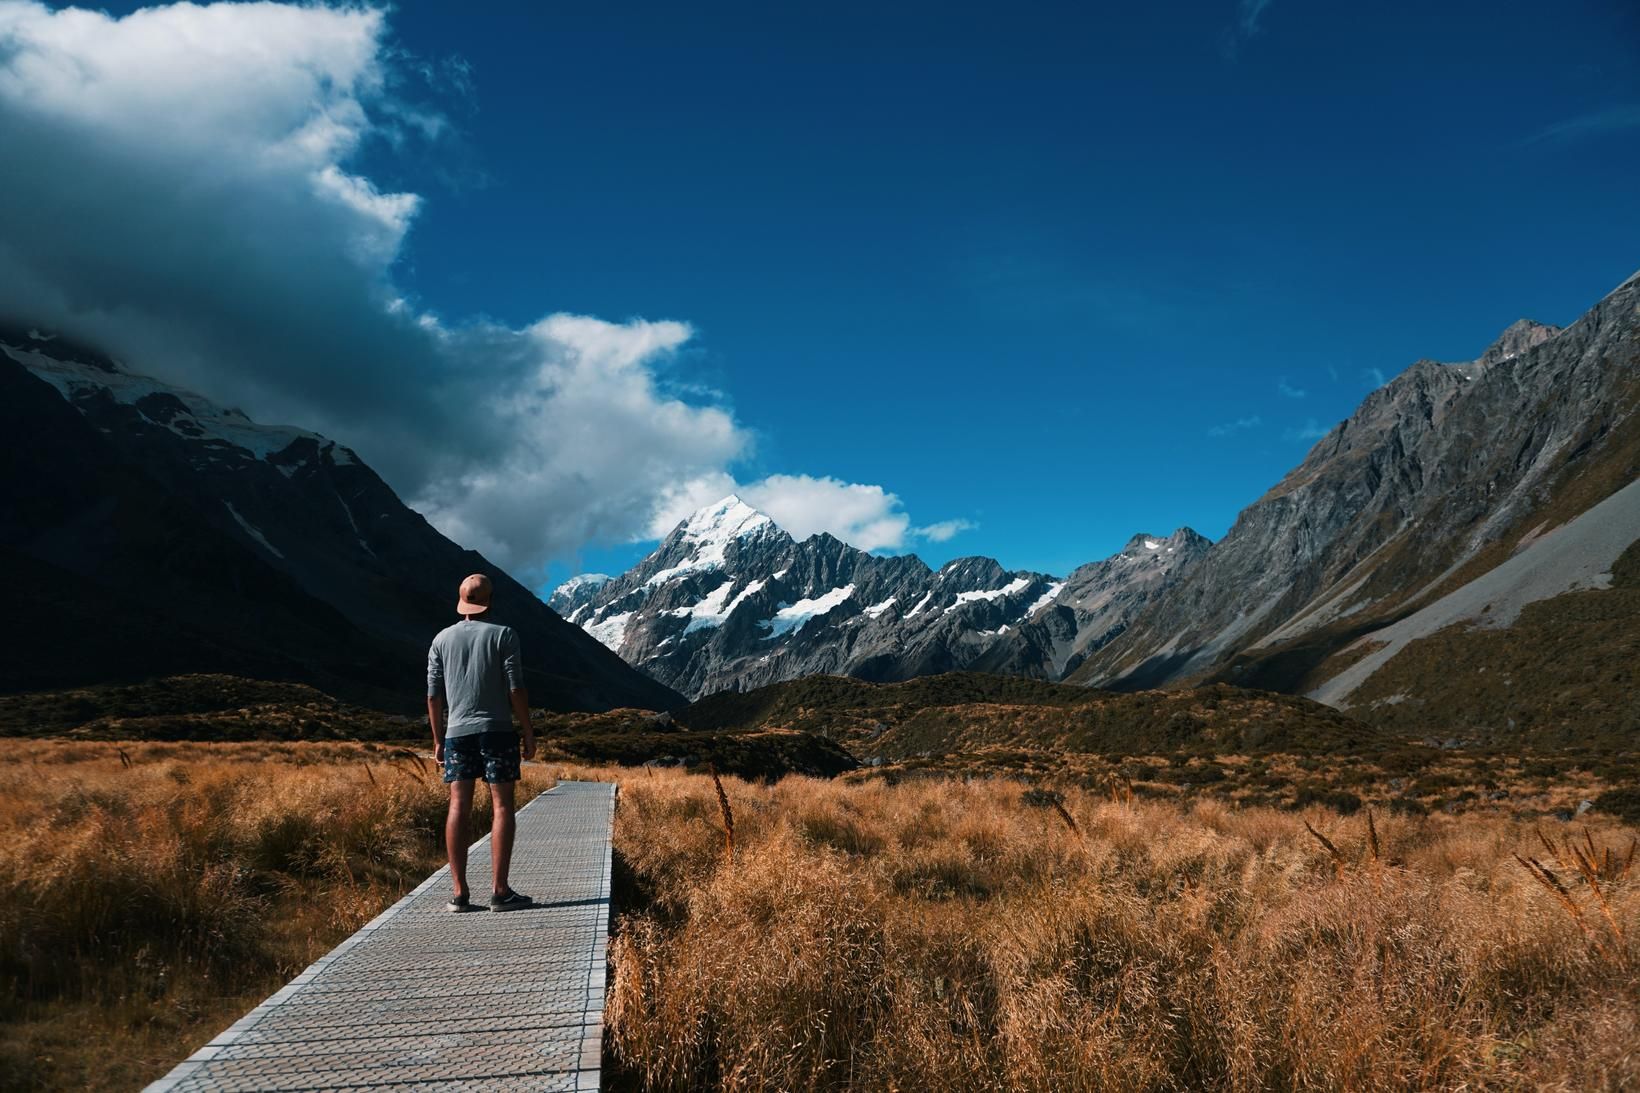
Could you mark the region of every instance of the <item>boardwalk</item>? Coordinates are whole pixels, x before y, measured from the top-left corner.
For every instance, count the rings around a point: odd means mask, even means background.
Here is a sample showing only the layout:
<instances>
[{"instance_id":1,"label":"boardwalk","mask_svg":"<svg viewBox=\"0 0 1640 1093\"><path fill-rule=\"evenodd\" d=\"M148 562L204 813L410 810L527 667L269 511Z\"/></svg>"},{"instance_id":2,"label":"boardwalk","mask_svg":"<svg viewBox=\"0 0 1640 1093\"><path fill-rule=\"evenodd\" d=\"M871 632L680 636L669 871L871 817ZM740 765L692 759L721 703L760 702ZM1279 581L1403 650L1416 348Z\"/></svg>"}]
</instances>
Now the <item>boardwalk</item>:
<instances>
[{"instance_id":1,"label":"boardwalk","mask_svg":"<svg viewBox=\"0 0 1640 1093\"><path fill-rule=\"evenodd\" d=\"M512 878L515 888L536 898L538 907L505 913L447 913L448 868L441 870L148 1089L154 1091L306 1090L417 1086L447 1090L597 1090L599 1077L610 882L610 839L615 790L612 784L565 782L520 809ZM469 873L475 892L488 891L488 839L473 848Z\"/></svg>"}]
</instances>

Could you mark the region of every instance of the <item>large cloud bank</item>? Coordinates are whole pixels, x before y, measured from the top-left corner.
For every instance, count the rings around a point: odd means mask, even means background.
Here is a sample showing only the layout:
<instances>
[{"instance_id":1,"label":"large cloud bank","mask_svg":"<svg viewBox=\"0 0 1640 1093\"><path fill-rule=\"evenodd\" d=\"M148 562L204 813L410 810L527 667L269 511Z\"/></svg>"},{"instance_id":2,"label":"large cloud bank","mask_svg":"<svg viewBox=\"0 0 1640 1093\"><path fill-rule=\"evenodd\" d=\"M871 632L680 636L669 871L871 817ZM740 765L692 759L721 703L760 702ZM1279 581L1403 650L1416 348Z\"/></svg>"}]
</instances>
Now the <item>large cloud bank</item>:
<instances>
[{"instance_id":1,"label":"large cloud bank","mask_svg":"<svg viewBox=\"0 0 1640 1093\"><path fill-rule=\"evenodd\" d=\"M328 433L357 448L397 490L454 538L526 573L593 543L639 539L704 491L734 483L731 468L749 452L750 434L717 399L680 396L668 375L692 330L679 322L612 322L555 313L520 331L484 322L439 321L403 299L392 278L422 198L384 191L350 166L369 142L437 138L445 119L405 101L380 9L264 3L148 8L119 19L95 12L0 0L0 315L99 341L134 365L272 421L289 421ZM828 479L781 475L743 488L810 530L829 530L867 549L901 546L917 534L892 493ZM837 504L831 517L816 515L829 495Z\"/></svg>"}]
</instances>

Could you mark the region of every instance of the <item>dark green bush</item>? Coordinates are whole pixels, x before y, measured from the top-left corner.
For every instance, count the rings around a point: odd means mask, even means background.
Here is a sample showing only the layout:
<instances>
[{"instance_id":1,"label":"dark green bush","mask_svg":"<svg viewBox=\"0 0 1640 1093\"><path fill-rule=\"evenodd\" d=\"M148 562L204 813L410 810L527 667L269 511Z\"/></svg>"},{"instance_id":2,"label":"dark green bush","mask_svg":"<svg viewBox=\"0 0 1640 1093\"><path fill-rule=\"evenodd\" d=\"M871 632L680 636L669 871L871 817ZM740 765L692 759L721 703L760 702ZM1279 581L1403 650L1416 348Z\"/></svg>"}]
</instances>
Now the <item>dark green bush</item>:
<instances>
[{"instance_id":1,"label":"dark green bush","mask_svg":"<svg viewBox=\"0 0 1640 1093\"><path fill-rule=\"evenodd\" d=\"M1640 825L1640 789L1628 787L1603 791L1593 801L1594 808L1618 818L1628 823Z\"/></svg>"},{"instance_id":2,"label":"dark green bush","mask_svg":"<svg viewBox=\"0 0 1640 1093\"><path fill-rule=\"evenodd\" d=\"M1351 815L1358 811L1363 803L1360 797L1352 793L1314 785L1308 785L1301 788L1294 799L1293 808L1300 809L1313 805L1320 805L1334 810L1343 815Z\"/></svg>"}]
</instances>

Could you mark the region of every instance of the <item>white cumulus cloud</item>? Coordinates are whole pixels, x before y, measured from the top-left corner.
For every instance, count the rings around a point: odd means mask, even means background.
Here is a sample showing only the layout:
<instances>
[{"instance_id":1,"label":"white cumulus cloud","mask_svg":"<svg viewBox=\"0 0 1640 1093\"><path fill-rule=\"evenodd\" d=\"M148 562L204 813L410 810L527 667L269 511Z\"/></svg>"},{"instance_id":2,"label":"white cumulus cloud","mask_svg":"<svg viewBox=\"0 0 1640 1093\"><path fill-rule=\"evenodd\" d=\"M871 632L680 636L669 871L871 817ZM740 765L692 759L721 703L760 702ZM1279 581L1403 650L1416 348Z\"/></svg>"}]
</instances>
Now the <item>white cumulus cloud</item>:
<instances>
[{"instance_id":1,"label":"white cumulus cloud","mask_svg":"<svg viewBox=\"0 0 1640 1093\"><path fill-rule=\"evenodd\" d=\"M878 486L844 482L834 478L779 474L740 488L740 495L749 504L770 516L775 522L799 540L824 531L864 551L902 547L906 542L911 518L902 510L900 497Z\"/></svg>"},{"instance_id":2,"label":"white cumulus cloud","mask_svg":"<svg viewBox=\"0 0 1640 1093\"><path fill-rule=\"evenodd\" d=\"M897 550L913 545L916 541L943 542L978 525L966 519L953 519L921 527L914 526L899 496L879 485L852 483L828 476L777 474L741 484L728 474L704 474L679 484L660 499L648 524L646 538L662 538L692 513L732 493L768 516L784 530L800 541L818 533L827 533L861 550Z\"/></svg>"},{"instance_id":3,"label":"white cumulus cloud","mask_svg":"<svg viewBox=\"0 0 1640 1093\"><path fill-rule=\"evenodd\" d=\"M393 275L424 199L383 189L354 166L361 148L439 138L445 119L400 94L420 65L389 44L384 11L370 7L270 3L154 6L119 18L93 11L0 0L0 317L66 331L101 345L136 369L185 385L265 420L318 429L356 448L398 492L452 536L527 574L596 540L623 541L645 532L659 504L688 482L727 478L727 468L747 452L751 438L716 396L677 376L676 349L692 336L688 325L552 314L520 330L481 320L441 321L407 298Z\"/></svg>"},{"instance_id":4,"label":"white cumulus cloud","mask_svg":"<svg viewBox=\"0 0 1640 1093\"><path fill-rule=\"evenodd\" d=\"M657 390L657 367L692 335L683 323L634 321L619 325L588 317L561 314L548 317L524 332L526 369L514 384L498 388L466 410L471 429L495 431L510 438L509 443L433 480L416 499L431 520L459 542L501 557L516 556L548 528L555 539L572 543L628 540L650 527L657 497L671 498L680 475L691 481L727 480L719 469L742 455L748 437L726 410L669 399Z\"/></svg>"}]
</instances>

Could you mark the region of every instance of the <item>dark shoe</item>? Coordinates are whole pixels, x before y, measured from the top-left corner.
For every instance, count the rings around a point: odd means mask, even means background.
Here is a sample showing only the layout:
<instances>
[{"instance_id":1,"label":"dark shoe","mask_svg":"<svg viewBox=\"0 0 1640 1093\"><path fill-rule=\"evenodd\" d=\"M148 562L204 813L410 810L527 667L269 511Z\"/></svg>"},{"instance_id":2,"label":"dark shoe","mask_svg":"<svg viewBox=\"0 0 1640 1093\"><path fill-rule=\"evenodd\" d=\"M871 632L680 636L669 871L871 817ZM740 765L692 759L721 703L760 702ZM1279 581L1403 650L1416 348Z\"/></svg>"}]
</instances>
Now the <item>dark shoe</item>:
<instances>
[{"instance_id":1,"label":"dark shoe","mask_svg":"<svg viewBox=\"0 0 1640 1093\"><path fill-rule=\"evenodd\" d=\"M530 897L509 889L505 894L492 894L489 905L491 911L499 912L519 909L531 906L533 902Z\"/></svg>"},{"instance_id":2,"label":"dark shoe","mask_svg":"<svg viewBox=\"0 0 1640 1093\"><path fill-rule=\"evenodd\" d=\"M450 912L459 913L477 910L471 903L468 895L454 896L446 903L446 910Z\"/></svg>"}]
</instances>

